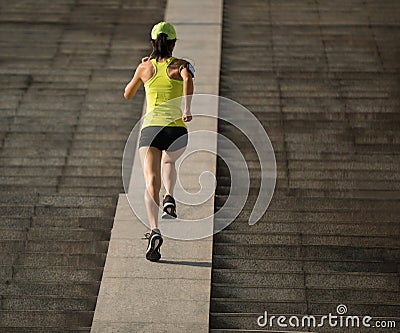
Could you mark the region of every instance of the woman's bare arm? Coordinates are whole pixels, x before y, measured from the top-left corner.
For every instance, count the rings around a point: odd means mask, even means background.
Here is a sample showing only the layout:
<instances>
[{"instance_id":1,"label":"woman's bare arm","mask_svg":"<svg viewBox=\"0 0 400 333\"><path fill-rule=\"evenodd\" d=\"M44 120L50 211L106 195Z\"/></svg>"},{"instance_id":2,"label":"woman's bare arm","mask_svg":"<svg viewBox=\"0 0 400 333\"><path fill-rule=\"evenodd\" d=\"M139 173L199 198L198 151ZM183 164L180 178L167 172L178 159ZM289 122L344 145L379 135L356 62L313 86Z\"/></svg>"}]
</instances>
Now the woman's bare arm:
<instances>
[{"instance_id":1,"label":"woman's bare arm","mask_svg":"<svg viewBox=\"0 0 400 333\"><path fill-rule=\"evenodd\" d=\"M142 83L142 78L143 67L141 63L137 68L134 75L132 79L127 85L124 92L124 97L125 99L129 99L135 96L137 91Z\"/></svg>"},{"instance_id":2,"label":"woman's bare arm","mask_svg":"<svg viewBox=\"0 0 400 333\"><path fill-rule=\"evenodd\" d=\"M193 80L191 75L188 70L185 68L180 73L182 77L183 81L183 92L184 104L184 108L182 116L183 121L188 122L192 120L191 110L191 105L192 97L194 90Z\"/></svg>"}]
</instances>

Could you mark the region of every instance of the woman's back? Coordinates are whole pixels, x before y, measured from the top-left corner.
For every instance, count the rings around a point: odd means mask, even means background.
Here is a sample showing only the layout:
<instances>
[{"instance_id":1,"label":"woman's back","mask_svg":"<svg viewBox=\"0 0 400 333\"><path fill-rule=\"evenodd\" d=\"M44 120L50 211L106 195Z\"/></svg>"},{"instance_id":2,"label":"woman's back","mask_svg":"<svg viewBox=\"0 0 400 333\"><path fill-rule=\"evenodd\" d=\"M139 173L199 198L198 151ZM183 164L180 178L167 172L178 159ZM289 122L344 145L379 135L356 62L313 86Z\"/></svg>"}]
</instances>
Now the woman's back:
<instances>
[{"instance_id":1,"label":"woman's back","mask_svg":"<svg viewBox=\"0 0 400 333\"><path fill-rule=\"evenodd\" d=\"M142 128L149 126L181 126L186 127L182 119L181 100L183 89L183 82L179 74L179 68L176 68L179 61L172 57L171 57L163 61L157 61L155 58L148 61L152 66L152 76L146 81L144 85L146 93L146 99L147 105L145 118ZM172 62L175 66L171 67Z\"/></svg>"}]
</instances>

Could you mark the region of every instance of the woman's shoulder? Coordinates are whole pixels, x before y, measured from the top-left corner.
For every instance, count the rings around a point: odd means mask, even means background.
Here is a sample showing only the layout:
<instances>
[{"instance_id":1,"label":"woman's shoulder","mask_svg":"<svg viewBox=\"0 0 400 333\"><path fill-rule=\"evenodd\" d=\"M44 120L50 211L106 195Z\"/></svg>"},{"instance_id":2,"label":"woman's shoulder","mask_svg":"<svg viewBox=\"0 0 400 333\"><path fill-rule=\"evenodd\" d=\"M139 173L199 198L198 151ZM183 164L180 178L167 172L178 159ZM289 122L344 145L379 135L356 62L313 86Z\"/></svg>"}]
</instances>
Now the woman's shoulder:
<instances>
[{"instance_id":1,"label":"woman's shoulder","mask_svg":"<svg viewBox=\"0 0 400 333\"><path fill-rule=\"evenodd\" d=\"M173 58L172 62L171 63L172 66L176 66L179 67L183 65L185 65L190 62L184 59L177 58Z\"/></svg>"},{"instance_id":2,"label":"woman's shoulder","mask_svg":"<svg viewBox=\"0 0 400 333\"><path fill-rule=\"evenodd\" d=\"M149 59L145 61L142 58L142 62L138 65L137 70L143 73L143 72L154 71L154 67L152 63Z\"/></svg>"},{"instance_id":3,"label":"woman's shoulder","mask_svg":"<svg viewBox=\"0 0 400 333\"><path fill-rule=\"evenodd\" d=\"M192 77L194 77L195 71L194 67L193 66L189 61L184 59L174 58L174 59L171 63L171 67L174 68L176 68L179 72L179 73L184 69L186 68L188 70Z\"/></svg>"},{"instance_id":4,"label":"woman's shoulder","mask_svg":"<svg viewBox=\"0 0 400 333\"><path fill-rule=\"evenodd\" d=\"M155 70L153 65L151 61L149 60L145 61L144 62L142 58L142 61L138 66L136 70L136 71L143 82L147 82L154 74Z\"/></svg>"},{"instance_id":5,"label":"woman's shoulder","mask_svg":"<svg viewBox=\"0 0 400 333\"><path fill-rule=\"evenodd\" d=\"M145 57L141 59L141 63L138 65L141 66L143 68L149 67L153 66L152 62L152 58L148 57Z\"/></svg>"}]
</instances>

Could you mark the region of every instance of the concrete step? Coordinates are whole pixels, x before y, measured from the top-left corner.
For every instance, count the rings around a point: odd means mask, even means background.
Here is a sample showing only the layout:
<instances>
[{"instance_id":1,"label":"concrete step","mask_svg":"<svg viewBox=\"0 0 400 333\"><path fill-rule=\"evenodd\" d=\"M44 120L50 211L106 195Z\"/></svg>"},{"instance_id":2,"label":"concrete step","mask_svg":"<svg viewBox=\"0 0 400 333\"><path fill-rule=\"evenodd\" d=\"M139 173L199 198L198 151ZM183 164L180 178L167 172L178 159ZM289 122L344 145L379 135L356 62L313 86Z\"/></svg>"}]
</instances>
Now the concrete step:
<instances>
[{"instance_id":1,"label":"concrete step","mask_svg":"<svg viewBox=\"0 0 400 333\"><path fill-rule=\"evenodd\" d=\"M289 184L290 188L315 189L323 190L327 191L334 190L340 190L344 191L353 189L362 190L367 190L372 189L381 190L398 191L400 188L400 182L396 181L392 181L358 180L317 180L313 179L307 180L295 180L290 179Z\"/></svg>"},{"instance_id":2,"label":"concrete step","mask_svg":"<svg viewBox=\"0 0 400 333\"><path fill-rule=\"evenodd\" d=\"M13 271L11 266L9 265L5 265L7 266L1 266L0 277L0 283L8 283L6 282L12 279Z\"/></svg>"},{"instance_id":3,"label":"concrete step","mask_svg":"<svg viewBox=\"0 0 400 333\"><path fill-rule=\"evenodd\" d=\"M375 224L379 222L386 223L393 223L395 226L398 221L398 214L396 211L386 210L376 210L372 211L362 210L353 211L349 210L336 210L316 211L312 210L296 211L274 211L268 210L263 217L262 221L270 222L291 223L301 222L310 223L320 223L328 226L336 223L341 224L350 224L354 223L357 224L366 223L367 226ZM249 216L248 211L242 211L239 217L247 220Z\"/></svg>"},{"instance_id":4,"label":"concrete step","mask_svg":"<svg viewBox=\"0 0 400 333\"><path fill-rule=\"evenodd\" d=\"M320 189L290 189L289 191L293 196L302 197L300 196L309 197L318 197L322 198L324 197L337 198L360 199L390 200L394 199L399 200L400 198L399 191L385 190L359 190L361 189L344 191L338 190L332 191L328 191Z\"/></svg>"},{"instance_id":5,"label":"concrete step","mask_svg":"<svg viewBox=\"0 0 400 333\"><path fill-rule=\"evenodd\" d=\"M13 327L30 328L34 322L36 328L65 327L90 327L92 321L93 313L92 311L51 311L43 310L45 311L34 310L28 311L0 310L0 322L2 323L2 327Z\"/></svg>"},{"instance_id":6,"label":"concrete step","mask_svg":"<svg viewBox=\"0 0 400 333\"><path fill-rule=\"evenodd\" d=\"M5 328L0 328L0 333L53 333L60 329L57 327L50 327L46 328L28 327L20 328L22 327L9 327ZM70 329L66 328L62 330L65 332L71 332L86 333L90 333L91 329L90 327L75 327L77 328Z\"/></svg>"},{"instance_id":7,"label":"concrete step","mask_svg":"<svg viewBox=\"0 0 400 333\"><path fill-rule=\"evenodd\" d=\"M25 249L25 251L32 252L53 252L60 253L83 254L106 253L108 248L108 241L96 241L92 242L84 241L72 241L50 240L46 241L36 240L28 240L25 245L25 241L22 245L21 242L16 242L12 244L15 248L21 249L21 247ZM0 249L2 244L6 243L5 245L12 249L11 244L7 244L6 242L0 242Z\"/></svg>"},{"instance_id":8,"label":"concrete step","mask_svg":"<svg viewBox=\"0 0 400 333\"><path fill-rule=\"evenodd\" d=\"M376 318L377 317L396 318L398 315L400 306L397 303L389 304L383 300L378 308L375 303L369 302L366 304L356 301L346 303L350 313L355 314L365 314L367 313ZM328 313L334 309L338 303L334 302L328 303L330 302L324 303L320 301L310 302L309 307L309 311L316 314L321 315Z\"/></svg>"},{"instance_id":9,"label":"concrete step","mask_svg":"<svg viewBox=\"0 0 400 333\"><path fill-rule=\"evenodd\" d=\"M101 147L97 148L81 147L72 147L69 151L69 156L74 157L80 157L91 156L95 158L121 158L123 153L124 146L118 143L118 147L112 148L114 147L106 147L108 148Z\"/></svg>"},{"instance_id":10,"label":"concrete step","mask_svg":"<svg viewBox=\"0 0 400 333\"><path fill-rule=\"evenodd\" d=\"M76 167L114 167L120 168L121 166L121 159L119 158L107 158L84 157L80 156L82 157L69 157L66 164L67 166ZM1 160L0 158L0 162L1 164Z\"/></svg>"},{"instance_id":11,"label":"concrete step","mask_svg":"<svg viewBox=\"0 0 400 333\"><path fill-rule=\"evenodd\" d=\"M121 183L119 186L117 186L111 187L113 186L105 187L95 187L95 184L93 187L85 186L84 187L74 186L71 187L67 185L61 185L57 188L57 192L63 195L81 195L104 196L109 196L110 192L117 193L122 193L125 191Z\"/></svg>"},{"instance_id":12,"label":"concrete step","mask_svg":"<svg viewBox=\"0 0 400 333\"><path fill-rule=\"evenodd\" d=\"M392 292L394 291L386 292L381 290L363 289L363 290L351 288L347 289L349 290L339 289L341 290L325 288L318 289L312 288L308 294L311 303L317 303L319 302L324 303L337 303L346 302L346 305L356 301L360 304L391 304L398 305L399 292Z\"/></svg>"},{"instance_id":13,"label":"concrete step","mask_svg":"<svg viewBox=\"0 0 400 333\"><path fill-rule=\"evenodd\" d=\"M64 96L44 95L39 99L35 98L38 96L35 94L25 94L24 97L23 104L28 103L38 109L42 108L49 109L67 109L69 108L74 109L79 108L80 104L84 101L85 96L80 96L74 95Z\"/></svg>"},{"instance_id":14,"label":"concrete step","mask_svg":"<svg viewBox=\"0 0 400 333\"><path fill-rule=\"evenodd\" d=\"M78 117L78 113L74 111L70 113L68 107L66 109L60 108L55 109L65 113L57 119L56 113L52 118L51 112L47 117L37 117L36 112L29 112L29 116L15 116L12 124L10 124L10 132L25 132L31 130L37 133L39 129L42 129L42 132L72 132L75 127L77 123ZM28 110L38 108L44 110L48 110L38 105L30 103L28 106L22 102L21 106L20 106L24 113L28 115ZM63 148L67 142L59 142L61 148ZM45 146L55 142L48 141L50 142L44 143ZM77 110L72 108L71 110ZM56 122L60 120L60 123ZM36 147L40 147L40 144Z\"/></svg>"},{"instance_id":15,"label":"concrete step","mask_svg":"<svg viewBox=\"0 0 400 333\"><path fill-rule=\"evenodd\" d=\"M25 157L0 157L0 166L12 167L19 166L28 166L32 167L36 166L45 167L47 166L52 167L63 166L65 163L65 157L29 157L31 158Z\"/></svg>"},{"instance_id":16,"label":"concrete step","mask_svg":"<svg viewBox=\"0 0 400 333\"><path fill-rule=\"evenodd\" d=\"M17 257L17 254L13 253L13 254L6 252L2 252L0 255L0 266L12 266L12 265L15 261Z\"/></svg>"},{"instance_id":17,"label":"concrete step","mask_svg":"<svg viewBox=\"0 0 400 333\"><path fill-rule=\"evenodd\" d=\"M25 241L21 240L0 240L0 251L3 253L10 253L23 251L25 247Z\"/></svg>"},{"instance_id":18,"label":"concrete step","mask_svg":"<svg viewBox=\"0 0 400 333\"><path fill-rule=\"evenodd\" d=\"M11 190L7 191L2 190L4 191L0 191L0 204L1 206L5 206L7 204L33 205L37 203L38 201L38 193L31 192L19 193Z\"/></svg>"},{"instance_id":19,"label":"concrete step","mask_svg":"<svg viewBox=\"0 0 400 333\"><path fill-rule=\"evenodd\" d=\"M64 281L60 282L34 281L16 281L12 280L5 284L0 284L1 295L8 296L32 296L36 295L41 296L52 296L76 298L83 297L91 297L98 294L100 283L99 281L84 282L76 281L70 282Z\"/></svg>"},{"instance_id":20,"label":"concrete step","mask_svg":"<svg viewBox=\"0 0 400 333\"><path fill-rule=\"evenodd\" d=\"M226 230L225 232L217 234L213 237L216 243L221 244L227 243L232 244L262 245L267 244L281 244L294 245L298 244L305 245L320 245L324 246L328 245L337 246L356 246L373 248L372 247L400 249L398 238L398 236L394 235L378 236L374 235L368 236L353 236L336 234L332 235L326 235L323 231L318 233L308 234L304 234L300 231L287 233L283 232L279 233L257 232L249 232L236 230L232 231Z\"/></svg>"},{"instance_id":21,"label":"concrete step","mask_svg":"<svg viewBox=\"0 0 400 333\"><path fill-rule=\"evenodd\" d=\"M0 184L0 192L8 192L13 190L17 193L22 193L26 192L26 188L28 185L30 192L48 195L58 194L68 196L76 195L77 196L108 196L112 193L119 193L123 192L123 187L121 181L121 177L107 177L104 182L99 183L100 186L96 186L96 181L86 178L82 183L84 184L79 184L79 179L74 179L73 183L70 184L63 181L63 177L58 177L54 180L49 180L46 178L46 183L42 184L41 180L45 177L27 177L23 178L17 177L6 177L5 184ZM108 191L107 190L107 184L112 182L112 178L116 179L114 186L109 186ZM86 187L84 183L87 183Z\"/></svg>"},{"instance_id":22,"label":"concrete step","mask_svg":"<svg viewBox=\"0 0 400 333\"><path fill-rule=\"evenodd\" d=\"M383 180L392 181L400 181L400 176L393 171L388 171L384 173L376 171L335 171L331 170L325 171L326 170L316 171L300 171L290 170L290 179L309 179L322 180L344 179L349 180L367 180L372 179L375 181L385 181Z\"/></svg>"},{"instance_id":23,"label":"concrete step","mask_svg":"<svg viewBox=\"0 0 400 333\"><path fill-rule=\"evenodd\" d=\"M287 177L286 175L283 171L282 174L277 176L276 184L275 185L277 190L285 189L287 186ZM249 186L248 197L255 198L256 198L259 192L259 182L258 185L255 181L251 181ZM215 194L219 196L221 195L224 196L228 196L231 190L231 187L229 186L222 185L218 184Z\"/></svg>"},{"instance_id":24,"label":"concrete step","mask_svg":"<svg viewBox=\"0 0 400 333\"><path fill-rule=\"evenodd\" d=\"M213 313L242 313L246 312L251 313L263 313L264 309L273 308L276 313L305 313L307 310L307 305L305 301L299 302L295 301L273 302L269 301L247 300L236 299L228 298L211 298L211 304L210 311Z\"/></svg>"},{"instance_id":25,"label":"concrete step","mask_svg":"<svg viewBox=\"0 0 400 333\"><path fill-rule=\"evenodd\" d=\"M376 237L396 237L399 233L399 228L395 222L385 222L377 223L372 222L368 223L368 229L365 228L365 223L345 223L341 222L337 224L309 223L298 220L298 222L281 222L275 219L268 219L262 220L251 226L249 225L247 221L240 216L232 223L227 226L224 233L221 237L225 234L229 235L234 231L238 233L261 233L265 234L282 233L300 233L303 235L328 235L345 236L349 237L353 236Z\"/></svg>"},{"instance_id":26,"label":"concrete step","mask_svg":"<svg viewBox=\"0 0 400 333\"><path fill-rule=\"evenodd\" d=\"M395 211L383 211L379 210L375 211L361 210L354 212L350 210L337 211L333 210L319 211L301 211L267 210L265 214L264 214L254 227L254 230L257 230L257 224L274 223L280 223L284 224L291 223L319 223L329 225L337 223L340 224L349 224L353 223L358 224L366 223L366 226L371 225L374 229L373 225L377 223L377 219L381 219L382 223L393 223L395 226L398 222L398 213ZM239 214L237 218L238 224L248 223L248 220L251 212L250 209L243 209ZM223 217L217 217L216 222L222 221L225 222ZM277 194L283 194L288 193L281 189ZM335 227L327 227L328 230ZM272 200L276 200L275 195Z\"/></svg>"},{"instance_id":27,"label":"concrete step","mask_svg":"<svg viewBox=\"0 0 400 333\"><path fill-rule=\"evenodd\" d=\"M340 170L369 171L373 171L378 169L378 168L385 172L387 171L391 171L395 172L399 159L389 159L383 161L381 157L379 161L368 161L366 158L365 161L360 160L350 161L311 161L307 160L303 161L299 161L293 160L289 161L289 168L293 170Z\"/></svg>"},{"instance_id":28,"label":"concrete step","mask_svg":"<svg viewBox=\"0 0 400 333\"><path fill-rule=\"evenodd\" d=\"M374 260L382 261L386 260L390 261L395 260L399 260L400 256L400 249L374 248L368 248L353 246L310 245L293 245L277 244L273 245L267 244L254 244L250 245L246 244L214 243L214 253L225 256L229 255L242 258L283 258L292 259L296 258L309 259L313 259L317 260L323 258L331 260L365 260L369 261Z\"/></svg>"},{"instance_id":29,"label":"concrete step","mask_svg":"<svg viewBox=\"0 0 400 333\"><path fill-rule=\"evenodd\" d=\"M113 126L105 124L103 125L92 125L78 124L76 130L76 131L85 133L96 132L105 132L109 131L114 132L118 131L118 130L125 133L129 133L132 129L132 123L128 122L124 122L123 124L117 125L113 125Z\"/></svg>"},{"instance_id":30,"label":"concrete step","mask_svg":"<svg viewBox=\"0 0 400 333\"><path fill-rule=\"evenodd\" d=\"M108 126L106 125L115 126L122 126L124 129L131 120L131 114L127 112L124 114L120 113L120 117L116 118L117 117L104 117L106 116L97 117L97 113L90 115L86 114L79 118L79 124L87 126ZM109 94L105 94L102 92L98 92L99 96L104 96L105 99L116 99L115 103L116 102L121 102L121 96L116 93L115 95ZM89 97L88 101L91 102ZM120 91L117 92L120 93Z\"/></svg>"},{"instance_id":31,"label":"concrete step","mask_svg":"<svg viewBox=\"0 0 400 333\"><path fill-rule=\"evenodd\" d=\"M103 196L96 197L94 196L70 196L62 195L52 196L40 195L38 201L38 205L42 205L62 207L64 206L69 207L67 206L88 207L110 207L114 208L116 205L117 197L116 195L107 197Z\"/></svg>"},{"instance_id":32,"label":"concrete step","mask_svg":"<svg viewBox=\"0 0 400 333\"><path fill-rule=\"evenodd\" d=\"M24 182L29 182L33 183L38 181L36 180L44 180L40 177L45 173L51 178L56 179L64 174L66 176L103 176L107 177L112 176L120 177L121 171L114 170L112 171L103 170L100 168L80 168L72 167L65 170L61 165L56 167L34 166L29 167L19 166L6 166L0 167L0 171L4 177L3 183L6 182L5 184L11 183L21 184L21 182L17 179L22 177L25 179Z\"/></svg>"},{"instance_id":33,"label":"concrete step","mask_svg":"<svg viewBox=\"0 0 400 333\"><path fill-rule=\"evenodd\" d=\"M25 240L27 235L27 230L25 229L14 229L7 228L3 229L0 229L0 240Z\"/></svg>"},{"instance_id":34,"label":"concrete step","mask_svg":"<svg viewBox=\"0 0 400 333\"><path fill-rule=\"evenodd\" d=\"M45 173L50 177L56 177L61 176L63 171L61 166L57 167L30 167L18 166L14 167L6 166L2 166L4 167L0 167L0 172L3 176L26 177L37 177L42 175Z\"/></svg>"},{"instance_id":35,"label":"concrete step","mask_svg":"<svg viewBox=\"0 0 400 333\"><path fill-rule=\"evenodd\" d=\"M13 265L13 281L26 281L59 282L85 282L100 281L101 279L103 268L79 268L72 266L39 267L19 266Z\"/></svg>"},{"instance_id":36,"label":"concrete step","mask_svg":"<svg viewBox=\"0 0 400 333\"><path fill-rule=\"evenodd\" d=\"M74 166L70 166L65 168L64 172L65 176L69 176L76 177L80 176L82 177L86 177L90 176L97 177L103 176L108 177L122 177L121 174L121 170L115 168L99 167L86 167L82 166L82 167L77 166L73 167Z\"/></svg>"},{"instance_id":37,"label":"concrete step","mask_svg":"<svg viewBox=\"0 0 400 333\"><path fill-rule=\"evenodd\" d=\"M57 192L57 186L42 186L38 185L40 186L30 186L30 190L34 193L49 194L56 194ZM24 185L20 185L11 184L7 185L0 185L0 192L14 190L15 193L22 193L26 192L26 186Z\"/></svg>"},{"instance_id":38,"label":"concrete step","mask_svg":"<svg viewBox=\"0 0 400 333\"><path fill-rule=\"evenodd\" d=\"M35 214L33 215L40 216L53 216L76 217L110 217L114 216L115 211L115 207L100 207L94 208L81 207L83 208L75 207L66 207L60 206L62 207L52 206L36 206L35 209Z\"/></svg>"},{"instance_id":39,"label":"concrete step","mask_svg":"<svg viewBox=\"0 0 400 333\"><path fill-rule=\"evenodd\" d=\"M1 206L13 204L27 205L64 206L95 207L114 207L116 203L117 196L107 196L109 197L101 196L97 197L93 196L78 196L56 195L50 195L28 192L30 193L14 193L16 192L11 190L9 191L0 191L0 204Z\"/></svg>"},{"instance_id":40,"label":"concrete step","mask_svg":"<svg viewBox=\"0 0 400 333\"><path fill-rule=\"evenodd\" d=\"M213 267L224 269L232 269L255 270L253 271L263 270L266 272L276 271L289 272L303 272L307 273L328 272L359 272L380 273L378 272L395 273L400 269L399 264L395 261L353 261L349 260L335 261L327 259L313 260L276 258L257 259L253 258L237 258L230 256L224 256L214 255Z\"/></svg>"},{"instance_id":41,"label":"concrete step","mask_svg":"<svg viewBox=\"0 0 400 333\"><path fill-rule=\"evenodd\" d=\"M262 285L266 288L271 288L278 285L282 288L293 286L304 287L304 277L302 272L290 272L285 273L281 272L267 272L257 271L259 272L250 271L222 269L216 269L214 268L212 272L212 279L213 283L237 284L241 284L249 286L260 286Z\"/></svg>"},{"instance_id":42,"label":"concrete step","mask_svg":"<svg viewBox=\"0 0 400 333\"><path fill-rule=\"evenodd\" d=\"M59 181L58 177L51 177L40 176L32 177L24 176L26 177L12 176L0 176L0 186L4 187L21 186L28 187L26 186L39 187L56 187Z\"/></svg>"},{"instance_id":43,"label":"concrete step","mask_svg":"<svg viewBox=\"0 0 400 333\"><path fill-rule=\"evenodd\" d=\"M122 133L123 132L113 132L107 131L103 132L99 131L100 132L83 132L75 133L75 136L74 136L77 141L98 141L117 142L124 143L127 139L127 135ZM103 109L104 107L102 104L100 108Z\"/></svg>"},{"instance_id":44,"label":"concrete step","mask_svg":"<svg viewBox=\"0 0 400 333\"><path fill-rule=\"evenodd\" d=\"M102 228L107 229L111 229L113 225L113 221L114 217L75 217L53 216L32 216L32 227L36 227L55 228L72 228L95 229Z\"/></svg>"},{"instance_id":45,"label":"concrete step","mask_svg":"<svg viewBox=\"0 0 400 333\"><path fill-rule=\"evenodd\" d=\"M41 241L50 240L59 240L66 241L70 240L79 241L105 241L109 240L111 231L110 229L92 229L88 230L84 229L48 228L44 228L36 227L34 228L30 228L26 235L26 239L31 240L43 240Z\"/></svg>"},{"instance_id":46,"label":"concrete step","mask_svg":"<svg viewBox=\"0 0 400 333\"><path fill-rule=\"evenodd\" d=\"M267 288L272 288L279 286L282 288L288 288L292 286L312 288L328 288L347 289L351 288L358 289L379 289L389 291L398 291L399 276L395 273L341 273L337 272L317 273L289 272L266 272L262 270L257 271L243 270L217 269L213 269L212 276L212 281L216 283L226 283L241 284L249 286L264 286Z\"/></svg>"},{"instance_id":47,"label":"concrete step","mask_svg":"<svg viewBox=\"0 0 400 333\"><path fill-rule=\"evenodd\" d=\"M272 199L269 208L270 211L279 210L287 210L287 207L291 207L291 211L302 211L311 212L335 210L338 211L356 211L360 210L367 211L373 211L373 212L389 210L395 212L400 210L396 200L388 200L382 201L372 200L356 200L336 199L328 198L286 197L278 200ZM215 198L215 204L218 208L228 197L224 195L217 195ZM255 199L255 197L250 197L250 199ZM247 209L246 205L244 209ZM233 200L235 199L232 195Z\"/></svg>"},{"instance_id":48,"label":"concrete step","mask_svg":"<svg viewBox=\"0 0 400 333\"><path fill-rule=\"evenodd\" d=\"M86 94L87 84L83 83L80 84L62 83L55 84L53 87L45 83L33 82L29 89L24 96L29 96L32 100L36 96L54 96L67 97L72 95L76 97L81 96L85 97ZM55 113L55 110L50 110L49 114Z\"/></svg>"},{"instance_id":49,"label":"concrete step","mask_svg":"<svg viewBox=\"0 0 400 333\"><path fill-rule=\"evenodd\" d=\"M17 254L11 253L0 254L0 262L5 262L8 258L8 265L12 264L20 266L35 267L43 267L66 266L71 266L79 268L90 268L103 267L105 262L105 253L85 254L74 254L52 253L46 253L34 252L32 253L26 252Z\"/></svg>"},{"instance_id":50,"label":"concrete step","mask_svg":"<svg viewBox=\"0 0 400 333\"><path fill-rule=\"evenodd\" d=\"M8 132L4 142L7 146L11 147L18 146L26 144L35 143L55 143L60 144L64 142L69 144L73 139L73 133L68 133L46 132L35 133L25 132ZM47 115L49 111L46 111Z\"/></svg>"},{"instance_id":51,"label":"concrete step","mask_svg":"<svg viewBox=\"0 0 400 333\"><path fill-rule=\"evenodd\" d=\"M94 311L97 297L96 296L81 298L71 298L56 296L40 296L36 295L32 296L2 296L2 310L9 311Z\"/></svg>"},{"instance_id":52,"label":"concrete step","mask_svg":"<svg viewBox=\"0 0 400 333\"><path fill-rule=\"evenodd\" d=\"M212 283L212 297L219 298L229 298L241 300L255 300L259 299L274 302L301 302L309 298L311 302L316 303L351 303L356 300L360 304L376 304L377 302L385 304L397 304L399 292L386 291L370 289L356 289L352 287L348 289L310 288L295 287L285 288L265 288L262 286L249 286L238 284Z\"/></svg>"},{"instance_id":53,"label":"concrete step","mask_svg":"<svg viewBox=\"0 0 400 333\"><path fill-rule=\"evenodd\" d=\"M32 123L32 124L28 122L29 123L21 124L10 124L10 128L9 131L14 132L29 132L38 133L47 132L70 133L74 132L75 126L75 125L59 123L54 122L45 126L39 123Z\"/></svg>"},{"instance_id":54,"label":"concrete step","mask_svg":"<svg viewBox=\"0 0 400 333\"><path fill-rule=\"evenodd\" d=\"M210 313L210 324L213 328L209 331L213 333L222 332L287 332L288 328L280 327L278 326L276 321L272 322L274 323L273 327L266 327L262 328L257 325L257 321L258 317L264 315L264 309L262 312L254 313ZM381 333L388 332L388 328L380 329L372 326L378 320L388 320L388 317L376 317L370 322L371 324L371 328L362 327L358 328L351 328L351 331L356 333L373 332ZM301 318L307 313L293 313L287 315L287 321L292 315ZM294 328L298 333L309 332L308 328L298 327L300 328ZM334 328L326 327L323 332L333 332L337 331L337 327ZM267 310L271 308L265 308L269 315L279 315L279 313L274 313ZM335 309L337 305L332 307L332 309L327 313L336 313ZM321 323L321 316L316 316L317 323ZM311 326L310 329L314 329Z\"/></svg>"},{"instance_id":55,"label":"concrete step","mask_svg":"<svg viewBox=\"0 0 400 333\"><path fill-rule=\"evenodd\" d=\"M216 283L212 282L211 294L212 298L229 298L247 300L258 299L262 299L266 301L278 302L281 301L296 301L300 303L305 300L306 290L305 288L297 287L293 286L289 288L268 288L253 286L248 286L237 284Z\"/></svg>"},{"instance_id":56,"label":"concrete step","mask_svg":"<svg viewBox=\"0 0 400 333\"><path fill-rule=\"evenodd\" d=\"M276 211L285 210L290 206L293 212L303 211L313 213L311 212L344 211L349 211L357 212L360 210L367 212L367 211L376 212L388 210L395 212L398 210L395 206L396 199L384 200L377 200L374 198L361 199L337 198L332 198L328 197L324 198L312 197L296 197L288 196L287 199L272 199L268 208L269 211ZM245 211L251 211L257 198L256 194L247 195L247 200L242 209ZM224 205L228 197L227 195L221 194L215 195L215 209L218 210ZM241 204L242 200L239 196L236 197L231 194L230 199L234 203L236 202ZM276 184L277 189L285 189L285 181L277 181ZM341 202L344 204L339 204Z\"/></svg>"},{"instance_id":57,"label":"concrete step","mask_svg":"<svg viewBox=\"0 0 400 333\"><path fill-rule=\"evenodd\" d=\"M124 148L125 141L121 140L116 141L104 140L75 140L72 145L72 152L75 148L77 151L86 149L91 151L95 149L108 151L109 150L117 150L118 153L121 154ZM106 122L111 120L107 119L106 118ZM125 122L128 120L124 119L123 121ZM97 118L93 118L96 119L97 122Z\"/></svg>"},{"instance_id":58,"label":"concrete step","mask_svg":"<svg viewBox=\"0 0 400 333\"><path fill-rule=\"evenodd\" d=\"M379 149L377 148L378 151L368 150L368 146L363 148L358 146L352 151L344 152L314 151L302 151L298 152L294 151L287 151L286 154L288 160L295 160L293 161L299 160L303 161L307 160L316 161L322 160L329 161L340 161L342 160L347 161L353 157L355 153L364 155L368 154L372 155L377 154L381 155L383 157L392 153L397 149L393 147L389 149L392 151L379 153ZM371 166L366 166L365 169L371 169ZM333 168L332 167L327 168Z\"/></svg>"},{"instance_id":59,"label":"concrete step","mask_svg":"<svg viewBox=\"0 0 400 333\"><path fill-rule=\"evenodd\" d=\"M3 156L33 156L46 154L50 156L64 156L66 150L71 146L71 133L45 133L48 134L38 133L28 135L25 133L12 133L15 135L7 135L4 141L4 149ZM60 121L60 119L52 119L52 121Z\"/></svg>"}]
</instances>

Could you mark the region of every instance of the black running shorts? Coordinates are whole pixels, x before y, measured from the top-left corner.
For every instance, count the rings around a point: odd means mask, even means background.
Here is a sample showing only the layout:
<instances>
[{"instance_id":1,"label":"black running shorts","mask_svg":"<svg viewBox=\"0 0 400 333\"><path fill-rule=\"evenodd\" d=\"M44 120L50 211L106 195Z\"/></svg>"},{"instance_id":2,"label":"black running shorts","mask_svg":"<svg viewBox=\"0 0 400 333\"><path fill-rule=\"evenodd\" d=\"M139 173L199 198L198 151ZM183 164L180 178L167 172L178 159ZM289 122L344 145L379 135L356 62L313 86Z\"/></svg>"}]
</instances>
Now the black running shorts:
<instances>
[{"instance_id":1,"label":"black running shorts","mask_svg":"<svg viewBox=\"0 0 400 333\"><path fill-rule=\"evenodd\" d=\"M188 140L188 133L186 127L168 126L147 126L141 130L139 142L139 147L148 146L155 147L162 151L175 151L182 148L187 146Z\"/></svg>"}]
</instances>

